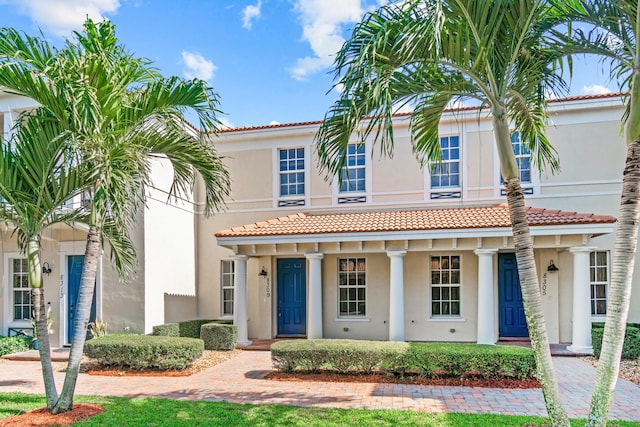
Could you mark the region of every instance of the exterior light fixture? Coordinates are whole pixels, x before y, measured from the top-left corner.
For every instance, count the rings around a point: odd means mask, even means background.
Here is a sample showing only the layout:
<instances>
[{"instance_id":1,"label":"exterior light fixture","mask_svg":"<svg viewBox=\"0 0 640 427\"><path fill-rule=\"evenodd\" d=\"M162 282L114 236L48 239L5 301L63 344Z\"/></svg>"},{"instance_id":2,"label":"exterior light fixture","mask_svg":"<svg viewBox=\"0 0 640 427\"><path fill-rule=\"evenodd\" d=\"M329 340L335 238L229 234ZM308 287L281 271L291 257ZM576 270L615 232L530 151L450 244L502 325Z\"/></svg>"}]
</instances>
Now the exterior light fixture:
<instances>
[{"instance_id":1,"label":"exterior light fixture","mask_svg":"<svg viewBox=\"0 0 640 427\"><path fill-rule=\"evenodd\" d=\"M267 268L263 266L261 269L260 273L259 271L259 276L266 277L268 274L266 269Z\"/></svg>"},{"instance_id":2,"label":"exterior light fixture","mask_svg":"<svg viewBox=\"0 0 640 427\"><path fill-rule=\"evenodd\" d=\"M51 274L52 270L48 262L44 262L42 266L42 273L47 275Z\"/></svg>"},{"instance_id":3,"label":"exterior light fixture","mask_svg":"<svg viewBox=\"0 0 640 427\"><path fill-rule=\"evenodd\" d=\"M547 266L547 271L551 273L554 273L559 271L559 268L555 265L553 260L550 260L548 267Z\"/></svg>"}]
</instances>

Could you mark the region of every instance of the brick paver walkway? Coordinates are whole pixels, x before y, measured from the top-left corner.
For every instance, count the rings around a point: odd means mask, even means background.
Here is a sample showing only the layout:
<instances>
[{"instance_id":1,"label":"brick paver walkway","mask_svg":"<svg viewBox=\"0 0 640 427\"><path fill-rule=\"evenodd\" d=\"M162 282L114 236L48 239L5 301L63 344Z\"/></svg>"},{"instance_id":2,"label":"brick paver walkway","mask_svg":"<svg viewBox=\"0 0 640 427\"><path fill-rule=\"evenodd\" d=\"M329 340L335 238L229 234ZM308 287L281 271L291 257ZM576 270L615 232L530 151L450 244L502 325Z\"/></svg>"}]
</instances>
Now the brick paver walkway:
<instances>
[{"instance_id":1,"label":"brick paver walkway","mask_svg":"<svg viewBox=\"0 0 640 427\"><path fill-rule=\"evenodd\" d=\"M271 369L270 352L245 351L239 356L224 363L188 377L114 377L79 375L77 394L135 397L162 397L171 399L221 401L259 404L274 403L304 406L380 409L402 409L435 412L497 413L506 414L542 415L546 413L541 391L537 389L499 389L405 385L399 384L298 382L281 382L262 379ZM562 394L570 417L586 417L596 371L580 358L554 358ZM39 362L0 361L0 392L16 391L31 393L44 393ZM640 420L640 387L628 381L619 380L610 417L617 419ZM56 373L57 385L62 384L63 373Z\"/></svg>"}]
</instances>

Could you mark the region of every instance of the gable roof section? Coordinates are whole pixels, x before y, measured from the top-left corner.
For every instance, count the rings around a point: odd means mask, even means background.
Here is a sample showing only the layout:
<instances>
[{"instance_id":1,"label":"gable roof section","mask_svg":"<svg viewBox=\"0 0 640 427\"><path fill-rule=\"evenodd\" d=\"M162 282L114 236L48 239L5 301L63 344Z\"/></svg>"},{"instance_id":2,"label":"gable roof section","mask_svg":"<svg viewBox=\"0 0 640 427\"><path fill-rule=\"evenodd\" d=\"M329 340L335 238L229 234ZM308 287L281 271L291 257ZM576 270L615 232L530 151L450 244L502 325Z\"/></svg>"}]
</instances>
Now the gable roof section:
<instances>
[{"instance_id":1,"label":"gable roof section","mask_svg":"<svg viewBox=\"0 0 640 427\"><path fill-rule=\"evenodd\" d=\"M511 227L508 207L503 204L486 207L393 211L382 211L318 214L300 213L220 231L214 235L219 238L261 236L283 236L352 233L391 232L430 230L481 229ZM611 216L579 213L528 207L527 216L530 226L555 226L602 224L613 224L617 220Z\"/></svg>"}]
</instances>

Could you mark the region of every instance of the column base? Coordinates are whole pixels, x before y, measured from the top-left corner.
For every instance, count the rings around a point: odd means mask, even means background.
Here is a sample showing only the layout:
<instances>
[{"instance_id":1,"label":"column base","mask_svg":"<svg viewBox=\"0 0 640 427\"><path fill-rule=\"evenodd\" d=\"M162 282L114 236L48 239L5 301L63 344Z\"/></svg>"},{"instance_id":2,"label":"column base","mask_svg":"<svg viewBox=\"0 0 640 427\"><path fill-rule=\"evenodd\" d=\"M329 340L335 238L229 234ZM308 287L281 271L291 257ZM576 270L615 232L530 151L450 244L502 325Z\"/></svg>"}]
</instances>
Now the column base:
<instances>
[{"instance_id":1,"label":"column base","mask_svg":"<svg viewBox=\"0 0 640 427\"><path fill-rule=\"evenodd\" d=\"M578 346L570 345L567 347L567 351L568 350L575 353L593 355L593 347L591 346Z\"/></svg>"},{"instance_id":2,"label":"column base","mask_svg":"<svg viewBox=\"0 0 640 427\"><path fill-rule=\"evenodd\" d=\"M236 347L246 347L251 345L252 343L252 341L248 340L246 341L237 341Z\"/></svg>"}]
</instances>

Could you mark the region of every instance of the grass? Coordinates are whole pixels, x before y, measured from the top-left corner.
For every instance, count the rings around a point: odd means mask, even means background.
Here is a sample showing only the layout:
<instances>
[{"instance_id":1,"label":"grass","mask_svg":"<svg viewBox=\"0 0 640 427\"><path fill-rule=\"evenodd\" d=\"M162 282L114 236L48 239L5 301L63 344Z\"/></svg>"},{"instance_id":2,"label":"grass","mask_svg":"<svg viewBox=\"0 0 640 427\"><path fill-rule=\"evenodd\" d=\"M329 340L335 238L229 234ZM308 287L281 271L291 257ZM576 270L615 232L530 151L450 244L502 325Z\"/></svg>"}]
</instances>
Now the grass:
<instances>
[{"instance_id":1,"label":"grass","mask_svg":"<svg viewBox=\"0 0 640 427\"><path fill-rule=\"evenodd\" d=\"M409 411L312 408L281 405L242 405L223 402L181 401L151 398L136 398L132 399L111 397L78 396L76 402L96 403L105 407L104 412L75 426L106 426L121 427L126 425L163 426L221 426L240 425L263 426L343 426L348 425L371 426L387 426L408 425L442 427L457 426L547 426L547 419L540 417L453 413L441 414L424 413ZM0 419L45 405L44 397L19 393L0 393ZM615 421L608 425L619 427L640 427L640 422ZM572 426L584 426L584 420L572 420Z\"/></svg>"}]
</instances>

